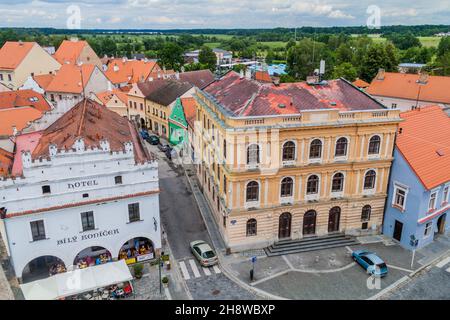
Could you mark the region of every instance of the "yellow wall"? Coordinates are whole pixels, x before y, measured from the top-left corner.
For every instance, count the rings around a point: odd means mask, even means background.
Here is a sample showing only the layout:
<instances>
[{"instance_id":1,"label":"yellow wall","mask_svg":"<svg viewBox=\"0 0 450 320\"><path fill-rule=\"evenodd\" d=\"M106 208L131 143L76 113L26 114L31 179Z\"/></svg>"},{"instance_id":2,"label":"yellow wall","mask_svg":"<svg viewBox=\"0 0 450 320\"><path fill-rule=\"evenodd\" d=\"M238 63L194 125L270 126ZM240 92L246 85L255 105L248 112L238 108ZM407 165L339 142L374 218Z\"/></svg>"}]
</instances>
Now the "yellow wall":
<instances>
[{"instance_id":1,"label":"yellow wall","mask_svg":"<svg viewBox=\"0 0 450 320\"><path fill-rule=\"evenodd\" d=\"M146 112L146 116L147 122L151 124L152 131L163 137L167 138L169 134L169 129L168 120L171 113L171 109L170 106L165 106L161 105L149 100L146 100L146 106L147 104ZM154 125L157 124L157 126Z\"/></svg>"}]
</instances>

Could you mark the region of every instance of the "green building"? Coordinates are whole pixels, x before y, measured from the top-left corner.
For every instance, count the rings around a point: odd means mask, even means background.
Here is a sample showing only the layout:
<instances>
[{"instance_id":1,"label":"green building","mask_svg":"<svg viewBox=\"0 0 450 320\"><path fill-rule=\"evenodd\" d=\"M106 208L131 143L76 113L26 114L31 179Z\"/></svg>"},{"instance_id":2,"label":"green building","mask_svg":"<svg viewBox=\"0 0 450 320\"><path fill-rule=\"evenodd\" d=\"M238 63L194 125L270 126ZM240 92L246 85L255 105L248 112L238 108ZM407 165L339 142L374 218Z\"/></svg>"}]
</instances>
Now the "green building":
<instances>
[{"instance_id":1,"label":"green building","mask_svg":"<svg viewBox=\"0 0 450 320\"><path fill-rule=\"evenodd\" d=\"M187 134L188 129L188 125L180 98L177 98L176 102L170 115L168 123L169 123L169 142L173 145L177 145L187 140L188 132Z\"/></svg>"}]
</instances>

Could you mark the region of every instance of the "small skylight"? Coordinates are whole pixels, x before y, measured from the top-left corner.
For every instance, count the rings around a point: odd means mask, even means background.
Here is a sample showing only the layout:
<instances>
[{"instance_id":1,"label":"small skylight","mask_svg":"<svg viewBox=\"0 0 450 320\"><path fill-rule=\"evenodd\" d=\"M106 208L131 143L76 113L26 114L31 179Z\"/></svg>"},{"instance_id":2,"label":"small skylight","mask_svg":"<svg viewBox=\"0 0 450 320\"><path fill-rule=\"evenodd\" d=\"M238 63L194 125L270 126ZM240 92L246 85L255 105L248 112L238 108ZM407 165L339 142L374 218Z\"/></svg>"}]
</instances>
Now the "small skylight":
<instances>
[{"instance_id":1,"label":"small skylight","mask_svg":"<svg viewBox=\"0 0 450 320\"><path fill-rule=\"evenodd\" d=\"M438 156L442 156L441 157L445 155L445 154L444 150L440 149L438 150L436 150L436 154L437 152Z\"/></svg>"}]
</instances>

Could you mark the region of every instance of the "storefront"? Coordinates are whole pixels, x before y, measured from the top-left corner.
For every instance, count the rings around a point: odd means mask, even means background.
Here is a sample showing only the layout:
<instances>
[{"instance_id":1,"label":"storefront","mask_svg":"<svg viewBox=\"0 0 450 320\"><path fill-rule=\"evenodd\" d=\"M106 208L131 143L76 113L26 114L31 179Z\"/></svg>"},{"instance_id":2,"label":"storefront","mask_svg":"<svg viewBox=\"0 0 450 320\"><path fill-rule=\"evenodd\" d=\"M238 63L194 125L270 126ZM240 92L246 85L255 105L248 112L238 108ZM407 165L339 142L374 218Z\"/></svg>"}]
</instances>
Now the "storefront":
<instances>
[{"instance_id":1,"label":"storefront","mask_svg":"<svg viewBox=\"0 0 450 320\"><path fill-rule=\"evenodd\" d=\"M151 260L155 258L155 252L153 244L149 239L141 237L137 238L131 239L124 244L120 250L119 255L119 260L125 260L128 265L146 261Z\"/></svg>"}]
</instances>

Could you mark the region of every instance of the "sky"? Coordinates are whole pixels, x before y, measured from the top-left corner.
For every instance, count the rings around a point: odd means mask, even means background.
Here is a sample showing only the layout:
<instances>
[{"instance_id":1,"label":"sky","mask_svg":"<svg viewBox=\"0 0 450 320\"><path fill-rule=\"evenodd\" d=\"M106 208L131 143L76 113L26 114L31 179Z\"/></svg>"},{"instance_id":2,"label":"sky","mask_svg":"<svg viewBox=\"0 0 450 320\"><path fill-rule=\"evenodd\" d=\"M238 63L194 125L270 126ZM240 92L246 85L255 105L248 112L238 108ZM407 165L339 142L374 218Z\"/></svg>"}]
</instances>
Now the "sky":
<instances>
[{"instance_id":1,"label":"sky","mask_svg":"<svg viewBox=\"0 0 450 320\"><path fill-rule=\"evenodd\" d=\"M81 0L77 1L57 0L0 0L0 27L41 27L99 29L180 29L203 28L262 28L311 26L315 27L338 26L358 26L370 24L391 25L450 24L450 0L444 0L320 0L151 0L97 0L93 1Z\"/></svg>"}]
</instances>

